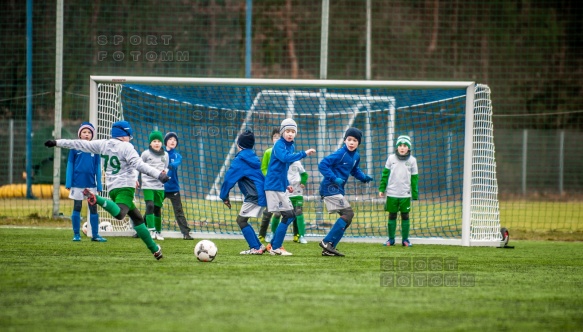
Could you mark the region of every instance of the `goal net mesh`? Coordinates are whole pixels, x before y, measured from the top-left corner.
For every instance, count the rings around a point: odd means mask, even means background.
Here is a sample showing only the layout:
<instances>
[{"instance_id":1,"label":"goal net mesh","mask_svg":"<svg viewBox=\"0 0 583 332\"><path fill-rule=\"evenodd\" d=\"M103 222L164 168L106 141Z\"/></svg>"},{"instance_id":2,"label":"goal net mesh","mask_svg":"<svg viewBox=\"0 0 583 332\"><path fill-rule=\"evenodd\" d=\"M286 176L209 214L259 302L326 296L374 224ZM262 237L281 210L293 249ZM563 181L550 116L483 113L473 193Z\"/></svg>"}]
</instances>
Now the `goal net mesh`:
<instances>
[{"instance_id":1,"label":"goal net mesh","mask_svg":"<svg viewBox=\"0 0 583 332\"><path fill-rule=\"evenodd\" d=\"M342 146L344 132L349 127L358 127L364 133L359 150L362 170L374 178L373 182L364 185L352 177L346 184L346 195L355 212L355 218L346 232L346 237L383 238L387 236L388 213L384 211L384 199L378 196L378 187L387 157L396 150L394 143L399 134L412 137L412 154L418 159L419 175L419 200L412 202L410 238L461 239L464 204L469 208L470 238L475 241L500 241L500 230L490 91L486 85L475 85L472 133L466 133L466 89L366 88L323 88L303 87L154 84L121 84L99 83L98 88L98 138L109 138L111 123L121 119L129 121L134 129L133 144L140 155L147 148L150 131L176 132L179 138L177 150L183 158L179 171L182 201L187 220L194 232L207 232L237 235L240 231L235 221L243 198L236 186L231 193L234 209L228 210L217 197L223 177L236 153L236 137L244 129L251 129L256 136L255 152L260 159L267 148L272 147L271 132L288 116L297 122L296 150L316 149L318 153L301 161L309 176L304 198L304 211L307 237L325 235L339 216L327 213L319 195L319 187L322 177L318 170L318 161ZM162 210L164 231L179 231L170 201L166 201ZM100 219L111 221L115 231L131 231L129 220L117 221L101 210ZM468 137L472 140L471 172L464 174L465 147ZM139 189L136 195L136 204L143 214L146 206ZM471 177L470 195L464 195L464 177ZM260 219L249 219L255 230L259 229Z\"/></svg>"}]
</instances>

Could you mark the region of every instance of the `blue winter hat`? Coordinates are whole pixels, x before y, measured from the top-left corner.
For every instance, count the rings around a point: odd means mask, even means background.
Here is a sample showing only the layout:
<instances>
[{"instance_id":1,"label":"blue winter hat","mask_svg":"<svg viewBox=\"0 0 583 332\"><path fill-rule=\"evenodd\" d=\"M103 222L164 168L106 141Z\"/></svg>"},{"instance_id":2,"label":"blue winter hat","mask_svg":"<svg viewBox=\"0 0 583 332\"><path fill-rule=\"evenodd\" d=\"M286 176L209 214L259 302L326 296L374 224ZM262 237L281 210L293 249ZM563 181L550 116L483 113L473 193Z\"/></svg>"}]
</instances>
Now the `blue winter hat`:
<instances>
[{"instance_id":1,"label":"blue winter hat","mask_svg":"<svg viewBox=\"0 0 583 332\"><path fill-rule=\"evenodd\" d=\"M167 141L172 137L174 137L176 140L176 146L178 146L178 137L176 133L174 132L169 132L164 136L164 140L163 141L165 146L167 145Z\"/></svg>"},{"instance_id":2,"label":"blue winter hat","mask_svg":"<svg viewBox=\"0 0 583 332\"><path fill-rule=\"evenodd\" d=\"M252 149L254 145L255 141L254 133L249 130L245 130L244 132L240 134L237 140L237 145L242 149Z\"/></svg>"},{"instance_id":3,"label":"blue winter hat","mask_svg":"<svg viewBox=\"0 0 583 332\"><path fill-rule=\"evenodd\" d=\"M112 124L111 135L114 138L116 138L128 136L131 138L130 139L134 137L132 136L133 132L129 123L130 122L124 121L118 121Z\"/></svg>"},{"instance_id":4,"label":"blue winter hat","mask_svg":"<svg viewBox=\"0 0 583 332\"><path fill-rule=\"evenodd\" d=\"M78 130L78 138L80 138L81 132L83 129L87 129L90 130L91 134L91 138L92 140L95 136L95 129L93 125L89 122L84 122L82 123L81 123L80 127Z\"/></svg>"},{"instance_id":5,"label":"blue winter hat","mask_svg":"<svg viewBox=\"0 0 583 332\"><path fill-rule=\"evenodd\" d=\"M361 143L362 135L362 133L359 129L352 127L346 130L344 137L344 139L345 141L348 136L355 138L358 142L360 146Z\"/></svg>"}]
</instances>

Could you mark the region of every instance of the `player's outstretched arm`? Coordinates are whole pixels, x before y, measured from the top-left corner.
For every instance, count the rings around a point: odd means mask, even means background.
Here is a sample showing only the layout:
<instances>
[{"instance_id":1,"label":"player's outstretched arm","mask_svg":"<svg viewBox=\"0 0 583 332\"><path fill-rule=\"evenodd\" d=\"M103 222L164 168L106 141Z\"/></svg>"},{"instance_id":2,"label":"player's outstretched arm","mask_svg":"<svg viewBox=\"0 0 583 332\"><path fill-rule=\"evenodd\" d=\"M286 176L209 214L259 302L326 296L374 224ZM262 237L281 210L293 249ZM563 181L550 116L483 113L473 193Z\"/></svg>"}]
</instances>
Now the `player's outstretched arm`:
<instances>
[{"instance_id":1,"label":"player's outstretched arm","mask_svg":"<svg viewBox=\"0 0 583 332\"><path fill-rule=\"evenodd\" d=\"M88 141L79 139L75 140L65 139L60 139L58 140L49 140L44 143L48 147L59 147L63 148L79 150L85 152L93 153L97 154L101 154L101 149L103 140Z\"/></svg>"}]
</instances>

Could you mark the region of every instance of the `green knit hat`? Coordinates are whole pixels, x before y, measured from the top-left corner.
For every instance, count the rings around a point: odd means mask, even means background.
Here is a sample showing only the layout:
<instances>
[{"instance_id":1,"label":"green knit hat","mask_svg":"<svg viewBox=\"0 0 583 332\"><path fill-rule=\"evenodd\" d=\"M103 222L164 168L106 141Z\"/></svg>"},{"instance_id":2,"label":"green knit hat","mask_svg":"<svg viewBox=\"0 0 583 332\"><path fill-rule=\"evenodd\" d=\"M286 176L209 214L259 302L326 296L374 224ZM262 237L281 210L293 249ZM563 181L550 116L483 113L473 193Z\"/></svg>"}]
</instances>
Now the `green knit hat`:
<instances>
[{"instance_id":1,"label":"green knit hat","mask_svg":"<svg viewBox=\"0 0 583 332\"><path fill-rule=\"evenodd\" d=\"M151 142L156 139L160 141L161 142L163 142L164 138L163 139L163 134L159 131L152 131L149 136L149 143L153 143Z\"/></svg>"},{"instance_id":2,"label":"green knit hat","mask_svg":"<svg viewBox=\"0 0 583 332\"><path fill-rule=\"evenodd\" d=\"M408 146L409 150L413 149L412 148L411 139L409 136L405 135L400 135L402 136L399 136L395 144L395 147L397 147L402 144L404 144Z\"/></svg>"}]
</instances>

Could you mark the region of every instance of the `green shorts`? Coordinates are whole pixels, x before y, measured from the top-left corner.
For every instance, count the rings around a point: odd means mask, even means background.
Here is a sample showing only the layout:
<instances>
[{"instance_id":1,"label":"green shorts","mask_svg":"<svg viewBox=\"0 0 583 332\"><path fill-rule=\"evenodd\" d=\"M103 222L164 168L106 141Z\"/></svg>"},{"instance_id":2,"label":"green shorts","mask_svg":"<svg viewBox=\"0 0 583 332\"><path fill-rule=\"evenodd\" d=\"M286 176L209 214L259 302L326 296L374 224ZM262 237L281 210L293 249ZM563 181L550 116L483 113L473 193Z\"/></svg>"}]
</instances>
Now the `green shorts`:
<instances>
[{"instance_id":1,"label":"green shorts","mask_svg":"<svg viewBox=\"0 0 583 332\"><path fill-rule=\"evenodd\" d=\"M411 198L405 198L387 197L386 200L385 207L385 211L389 212L390 213L398 213L396 212L406 213L410 212L411 202Z\"/></svg>"},{"instance_id":2,"label":"green shorts","mask_svg":"<svg viewBox=\"0 0 583 332\"><path fill-rule=\"evenodd\" d=\"M146 201L152 201L154 202L154 206L161 207L163 206L164 194L164 190L146 189L142 189L145 202Z\"/></svg>"},{"instance_id":3,"label":"green shorts","mask_svg":"<svg viewBox=\"0 0 583 332\"><path fill-rule=\"evenodd\" d=\"M303 196L293 196L289 198L292 203L292 205L294 208L300 206L298 207L302 207L304 202L303 200Z\"/></svg>"},{"instance_id":4,"label":"green shorts","mask_svg":"<svg viewBox=\"0 0 583 332\"><path fill-rule=\"evenodd\" d=\"M109 192L109 198L117 204L123 204L129 207L129 211L135 209L134 199L135 193L135 189L130 187L126 187L122 188L118 188L114 189Z\"/></svg>"}]
</instances>

